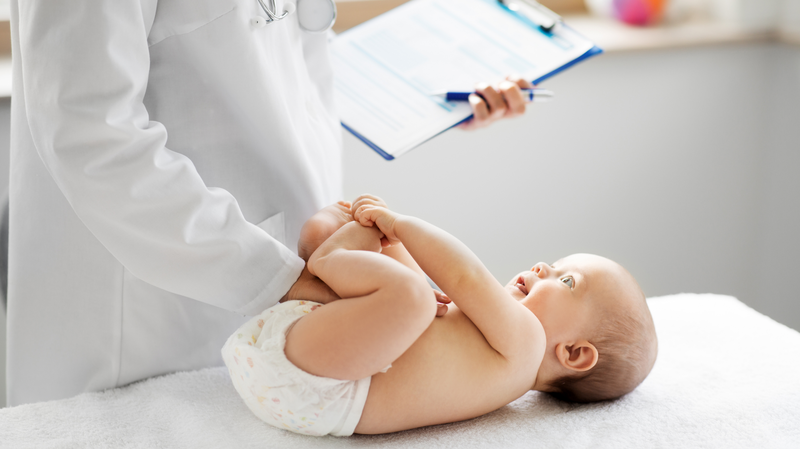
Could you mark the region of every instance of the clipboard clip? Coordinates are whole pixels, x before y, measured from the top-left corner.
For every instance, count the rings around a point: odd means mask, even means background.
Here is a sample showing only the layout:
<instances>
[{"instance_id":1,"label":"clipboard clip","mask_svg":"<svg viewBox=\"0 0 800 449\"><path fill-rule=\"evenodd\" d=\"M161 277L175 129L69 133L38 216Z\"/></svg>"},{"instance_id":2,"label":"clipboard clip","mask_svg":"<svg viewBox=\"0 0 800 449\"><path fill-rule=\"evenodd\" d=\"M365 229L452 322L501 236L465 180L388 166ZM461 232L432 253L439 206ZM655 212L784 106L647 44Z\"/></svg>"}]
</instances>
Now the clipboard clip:
<instances>
[{"instance_id":1,"label":"clipboard clip","mask_svg":"<svg viewBox=\"0 0 800 449\"><path fill-rule=\"evenodd\" d=\"M559 15L534 0L498 0L499 3L506 9L528 20L537 25L544 31L550 33L562 19Z\"/></svg>"}]
</instances>

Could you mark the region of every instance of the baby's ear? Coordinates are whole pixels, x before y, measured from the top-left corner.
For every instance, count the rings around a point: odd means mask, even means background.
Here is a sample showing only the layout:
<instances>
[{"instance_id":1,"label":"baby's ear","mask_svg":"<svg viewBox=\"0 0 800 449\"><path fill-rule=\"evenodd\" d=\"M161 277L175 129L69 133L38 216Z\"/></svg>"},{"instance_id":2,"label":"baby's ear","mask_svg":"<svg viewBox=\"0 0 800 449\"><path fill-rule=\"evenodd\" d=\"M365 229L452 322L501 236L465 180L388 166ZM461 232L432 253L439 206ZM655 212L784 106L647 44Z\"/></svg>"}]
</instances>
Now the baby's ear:
<instances>
[{"instance_id":1,"label":"baby's ear","mask_svg":"<svg viewBox=\"0 0 800 449\"><path fill-rule=\"evenodd\" d=\"M570 370L582 372L591 369L596 365L599 356L597 350L593 344L585 340L567 343L559 343L556 347L556 356L563 367Z\"/></svg>"}]
</instances>

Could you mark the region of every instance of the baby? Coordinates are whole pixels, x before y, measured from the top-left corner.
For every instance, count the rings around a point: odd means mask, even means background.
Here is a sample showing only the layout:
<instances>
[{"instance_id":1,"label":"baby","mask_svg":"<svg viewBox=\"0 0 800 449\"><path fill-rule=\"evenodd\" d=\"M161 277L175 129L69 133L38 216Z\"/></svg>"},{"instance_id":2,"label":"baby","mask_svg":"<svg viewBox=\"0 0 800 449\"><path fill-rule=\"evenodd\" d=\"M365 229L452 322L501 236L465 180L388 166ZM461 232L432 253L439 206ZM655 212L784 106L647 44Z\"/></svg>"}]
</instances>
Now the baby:
<instances>
[{"instance_id":1,"label":"baby","mask_svg":"<svg viewBox=\"0 0 800 449\"><path fill-rule=\"evenodd\" d=\"M467 247L453 236L419 219L394 213L378 197L363 195L352 204L342 203L323 209L304 226L300 255L311 255L306 266L343 299L324 305L309 301L289 301L265 310L231 336L222 351L236 389L256 416L277 427L312 435L340 435L384 433L473 418L500 408L533 389L570 401L585 402L616 398L630 392L648 375L656 359L657 343L653 322L642 291L632 276L618 264L598 256L582 254L568 256L552 264L538 263L502 286ZM425 273L447 294L437 296L441 302L453 302L448 309L440 304L437 318L437 297L426 282Z\"/></svg>"}]
</instances>

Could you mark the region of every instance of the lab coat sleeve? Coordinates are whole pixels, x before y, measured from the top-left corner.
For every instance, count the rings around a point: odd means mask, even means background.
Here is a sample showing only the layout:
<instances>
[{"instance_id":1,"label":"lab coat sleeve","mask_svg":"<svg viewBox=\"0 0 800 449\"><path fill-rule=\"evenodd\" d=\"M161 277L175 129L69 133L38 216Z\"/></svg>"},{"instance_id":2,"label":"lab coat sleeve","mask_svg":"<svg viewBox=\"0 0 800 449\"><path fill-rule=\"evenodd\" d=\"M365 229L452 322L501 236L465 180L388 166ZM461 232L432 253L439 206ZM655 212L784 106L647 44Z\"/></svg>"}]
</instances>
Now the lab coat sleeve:
<instances>
[{"instance_id":1,"label":"lab coat sleeve","mask_svg":"<svg viewBox=\"0 0 800 449\"><path fill-rule=\"evenodd\" d=\"M206 187L190 159L166 148L167 131L161 123L150 121L143 103L149 72L147 33L155 15L156 0L72 0L68 1L20 1L18 23L20 54L23 75L25 108L35 146L46 167L80 219L100 241L133 275L162 289L242 314L255 314L277 302L296 281L304 265L302 259L258 227L246 221L234 197L223 189Z\"/></svg>"}]
</instances>

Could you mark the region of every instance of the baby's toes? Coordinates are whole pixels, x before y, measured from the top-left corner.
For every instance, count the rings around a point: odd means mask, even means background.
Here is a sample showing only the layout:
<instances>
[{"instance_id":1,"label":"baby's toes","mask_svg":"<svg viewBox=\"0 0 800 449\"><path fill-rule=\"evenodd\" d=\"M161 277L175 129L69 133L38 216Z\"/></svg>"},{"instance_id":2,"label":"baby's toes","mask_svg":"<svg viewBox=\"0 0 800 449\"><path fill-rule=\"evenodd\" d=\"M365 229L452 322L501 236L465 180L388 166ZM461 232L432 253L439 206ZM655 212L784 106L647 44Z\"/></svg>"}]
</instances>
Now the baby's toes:
<instances>
[{"instance_id":1,"label":"baby's toes","mask_svg":"<svg viewBox=\"0 0 800 449\"><path fill-rule=\"evenodd\" d=\"M333 206L330 212L331 212L330 218L335 224L337 229L343 225L353 220L350 208L350 204L345 202L341 202Z\"/></svg>"}]
</instances>

